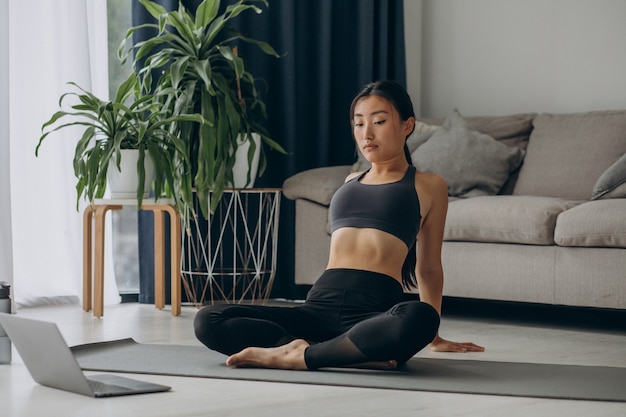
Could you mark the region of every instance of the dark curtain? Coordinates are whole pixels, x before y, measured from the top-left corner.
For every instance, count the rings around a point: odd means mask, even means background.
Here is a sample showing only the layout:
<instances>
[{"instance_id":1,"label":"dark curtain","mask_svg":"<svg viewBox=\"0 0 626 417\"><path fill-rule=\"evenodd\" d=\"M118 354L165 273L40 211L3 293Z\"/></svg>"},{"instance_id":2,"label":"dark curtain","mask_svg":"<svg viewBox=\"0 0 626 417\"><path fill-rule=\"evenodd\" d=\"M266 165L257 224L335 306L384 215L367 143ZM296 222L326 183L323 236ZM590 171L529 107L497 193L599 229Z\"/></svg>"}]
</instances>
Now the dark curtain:
<instances>
[{"instance_id":1,"label":"dark curtain","mask_svg":"<svg viewBox=\"0 0 626 417\"><path fill-rule=\"evenodd\" d=\"M260 86L268 113L267 128L271 136L287 150L287 156L274 151L267 152L268 160L267 170L254 184L259 187L280 187L285 179L298 172L317 167L352 164L357 157L349 123L349 106L354 95L368 82L384 79L391 79L406 85L403 10L403 0L269 0L269 7L262 14L242 13L233 25L246 36L268 42L283 56L276 58L265 55L255 46L243 43L239 47L240 54L251 73L263 81ZM278 266L273 297L298 298L303 296L302 290L293 286L294 230L295 213L293 201L282 198ZM153 266L151 232L152 219L140 220L140 302L153 303ZM133 25L140 24L152 19L137 2L133 8ZM177 2L172 0L160 0L166 8L177 7ZM187 7L194 9L200 1L182 1Z\"/></svg>"}]
</instances>

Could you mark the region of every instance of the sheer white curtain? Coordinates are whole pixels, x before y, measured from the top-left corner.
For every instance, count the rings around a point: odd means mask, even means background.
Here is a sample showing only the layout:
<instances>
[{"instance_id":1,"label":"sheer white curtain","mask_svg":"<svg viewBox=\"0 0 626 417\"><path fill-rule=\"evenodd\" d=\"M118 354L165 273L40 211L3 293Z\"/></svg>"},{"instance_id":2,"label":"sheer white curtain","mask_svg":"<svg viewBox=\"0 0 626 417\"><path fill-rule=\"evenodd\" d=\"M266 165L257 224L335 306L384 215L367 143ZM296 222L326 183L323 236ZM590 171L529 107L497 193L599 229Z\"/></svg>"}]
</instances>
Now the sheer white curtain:
<instances>
[{"instance_id":1,"label":"sheer white curtain","mask_svg":"<svg viewBox=\"0 0 626 417\"><path fill-rule=\"evenodd\" d=\"M9 101L8 97L9 85L8 76L9 72L8 57L9 53L8 30L9 19L8 18L8 3L4 2L0 2L0 232L0 281L7 281L12 284L13 268L11 237L12 236L10 201L7 197L10 193L9 168Z\"/></svg>"},{"instance_id":2,"label":"sheer white curtain","mask_svg":"<svg viewBox=\"0 0 626 417\"><path fill-rule=\"evenodd\" d=\"M39 158L35 157L34 152L41 130L41 126L58 108L58 97L69 89L67 82L72 81L103 98L108 96L106 13L106 0L71 0L37 1L9 0L9 47L10 199L11 233L5 236L3 224L3 246L11 238L14 299L19 307L52 303L78 303L82 294L82 202L80 212L76 210L75 179L72 166L74 148L81 131L63 131L48 138L41 148ZM105 273L105 304L119 302L112 266L109 227L107 238Z\"/></svg>"}]
</instances>

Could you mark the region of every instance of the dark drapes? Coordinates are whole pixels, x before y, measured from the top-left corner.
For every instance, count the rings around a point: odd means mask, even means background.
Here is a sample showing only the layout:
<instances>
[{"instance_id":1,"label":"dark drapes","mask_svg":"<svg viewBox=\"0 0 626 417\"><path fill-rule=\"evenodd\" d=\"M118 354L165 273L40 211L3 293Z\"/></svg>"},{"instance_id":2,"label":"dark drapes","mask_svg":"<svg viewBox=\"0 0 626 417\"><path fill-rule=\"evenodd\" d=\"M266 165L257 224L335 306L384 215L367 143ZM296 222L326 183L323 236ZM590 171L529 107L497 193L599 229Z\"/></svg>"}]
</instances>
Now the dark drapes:
<instances>
[{"instance_id":1,"label":"dark drapes","mask_svg":"<svg viewBox=\"0 0 626 417\"><path fill-rule=\"evenodd\" d=\"M284 57L278 59L264 55L251 45L241 45L240 50L252 72L267 81L266 101L268 112L268 130L289 152L288 156L272 154L267 175L261 182L279 186L286 177L309 168L353 163L355 156L355 149L351 136L348 114L351 99L364 84L379 79L394 79L405 84L405 72L402 0L321 0L309 1L287 0L271 0L269 8L261 15L243 14L238 21L239 30L246 35L268 41Z\"/></svg>"},{"instance_id":2,"label":"dark drapes","mask_svg":"<svg viewBox=\"0 0 626 417\"><path fill-rule=\"evenodd\" d=\"M403 11L403 0L269 0L269 7L262 14L246 13L239 16L234 26L246 36L268 42L283 56L279 59L262 54L254 45L240 44L239 50L250 72L262 80L261 88L268 113L266 126L272 137L288 151L286 156L274 151L268 153L267 171L255 184L260 187L280 187L284 180L295 173L311 168L353 163L356 157L355 146L352 140L348 116L351 99L365 83L381 79L393 79L402 84L406 83ZM284 198L282 203L279 242L279 266L273 296L290 297L299 295L293 286L294 204ZM150 246L140 250L141 302L152 302L152 264L150 231L140 231L140 246ZM152 19L138 3L133 7L133 25L139 24ZM178 6L175 0L160 0L161 4L170 9ZM200 1L193 0L182 2L192 10ZM152 223L148 218L140 225L141 230Z\"/></svg>"}]
</instances>

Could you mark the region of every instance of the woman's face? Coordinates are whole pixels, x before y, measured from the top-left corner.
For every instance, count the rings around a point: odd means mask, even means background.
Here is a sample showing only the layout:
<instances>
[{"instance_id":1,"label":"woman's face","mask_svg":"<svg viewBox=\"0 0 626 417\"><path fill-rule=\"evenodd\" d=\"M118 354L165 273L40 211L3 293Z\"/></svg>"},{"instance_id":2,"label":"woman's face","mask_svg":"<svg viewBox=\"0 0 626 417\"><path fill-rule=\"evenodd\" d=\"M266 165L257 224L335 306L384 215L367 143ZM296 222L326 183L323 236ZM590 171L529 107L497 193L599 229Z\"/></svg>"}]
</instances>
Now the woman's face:
<instances>
[{"instance_id":1,"label":"woman's face","mask_svg":"<svg viewBox=\"0 0 626 417\"><path fill-rule=\"evenodd\" d=\"M353 134L357 144L364 157L369 161L375 163L382 163L400 157L405 161L404 148L406 137L413 130L414 121L412 117L405 121L401 120L399 114L391 102L382 97L372 95L360 99L355 106L353 122Z\"/></svg>"}]
</instances>

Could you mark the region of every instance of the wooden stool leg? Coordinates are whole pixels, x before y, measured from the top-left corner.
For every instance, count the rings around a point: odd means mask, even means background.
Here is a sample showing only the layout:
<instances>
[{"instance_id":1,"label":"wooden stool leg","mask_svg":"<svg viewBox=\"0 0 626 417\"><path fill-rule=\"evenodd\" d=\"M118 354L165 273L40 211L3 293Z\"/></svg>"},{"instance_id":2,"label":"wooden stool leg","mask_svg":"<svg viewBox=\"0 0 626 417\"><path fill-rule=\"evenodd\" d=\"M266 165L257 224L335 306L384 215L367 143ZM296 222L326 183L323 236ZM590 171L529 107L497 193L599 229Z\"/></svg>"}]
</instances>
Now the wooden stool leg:
<instances>
[{"instance_id":1,"label":"wooden stool leg","mask_svg":"<svg viewBox=\"0 0 626 417\"><path fill-rule=\"evenodd\" d=\"M92 239L93 207L88 207L84 210L83 217L83 310L87 312L91 310L92 302L92 258L93 254L92 247Z\"/></svg>"},{"instance_id":2,"label":"wooden stool leg","mask_svg":"<svg viewBox=\"0 0 626 417\"><path fill-rule=\"evenodd\" d=\"M181 222L179 213L173 206L167 206L167 210L170 216L170 232L171 262L171 313L173 316L177 316L181 314L181 246Z\"/></svg>"},{"instance_id":3,"label":"wooden stool leg","mask_svg":"<svg viewBox=\"0 0 626 417\"><path fill-rule=\"evenodd\" d=\"M95 215L95 249L94 272L94 283L93 287L94 291L93 310L93 315L97 317L103 317L104 301L104 254L105 232L105 221L106 213L110 210L117 210L122 209L123 206L119 205L102 205L96 206Z\"/></svg>"},{"instance_id":4,"label":"wooden stool leg","mask_svg":"<svg viewBox=\"0 0 626 417\"><path fill-rule=\"evenodd\" d=\"M165 305L165 255L164 236L164 218L163 211L159 208L156 207L152 209L154 216L154 295L155 308L163 309Z\"/></svg>"},{"instance_id":5,"label":"wooden stool leg","mask_svg":"<svg viewBox=\"0 0 626 417\"><path fill-rule=\"evenodd\" d=\"M170 263L171 295L172 315L176 316L180 315L181 309L181 292L180 287L181 283L180 274L181 233L180 216L177 210L173 207L169 205L160 205L149 208L154 211L154 241L155 281L154 285L155 291L155 307L161 309L165 307L165 238L164 227L165 221L164 212L168 212L170 219Z\"/></svg>"},{"instance_id":6,"label":"wooden stool leg","mask_svg":"<svg viewBox=\"0 0 626 417\"><path fill-rule=\"evenodd\" d=\"M96 206L95 223L95 249L94 272L94 290L93 311L93 315L97 317L103 317L104 291L104 253L105 231L105 216L108 209L107 206Z\"/></svg>"}]
</instances>

